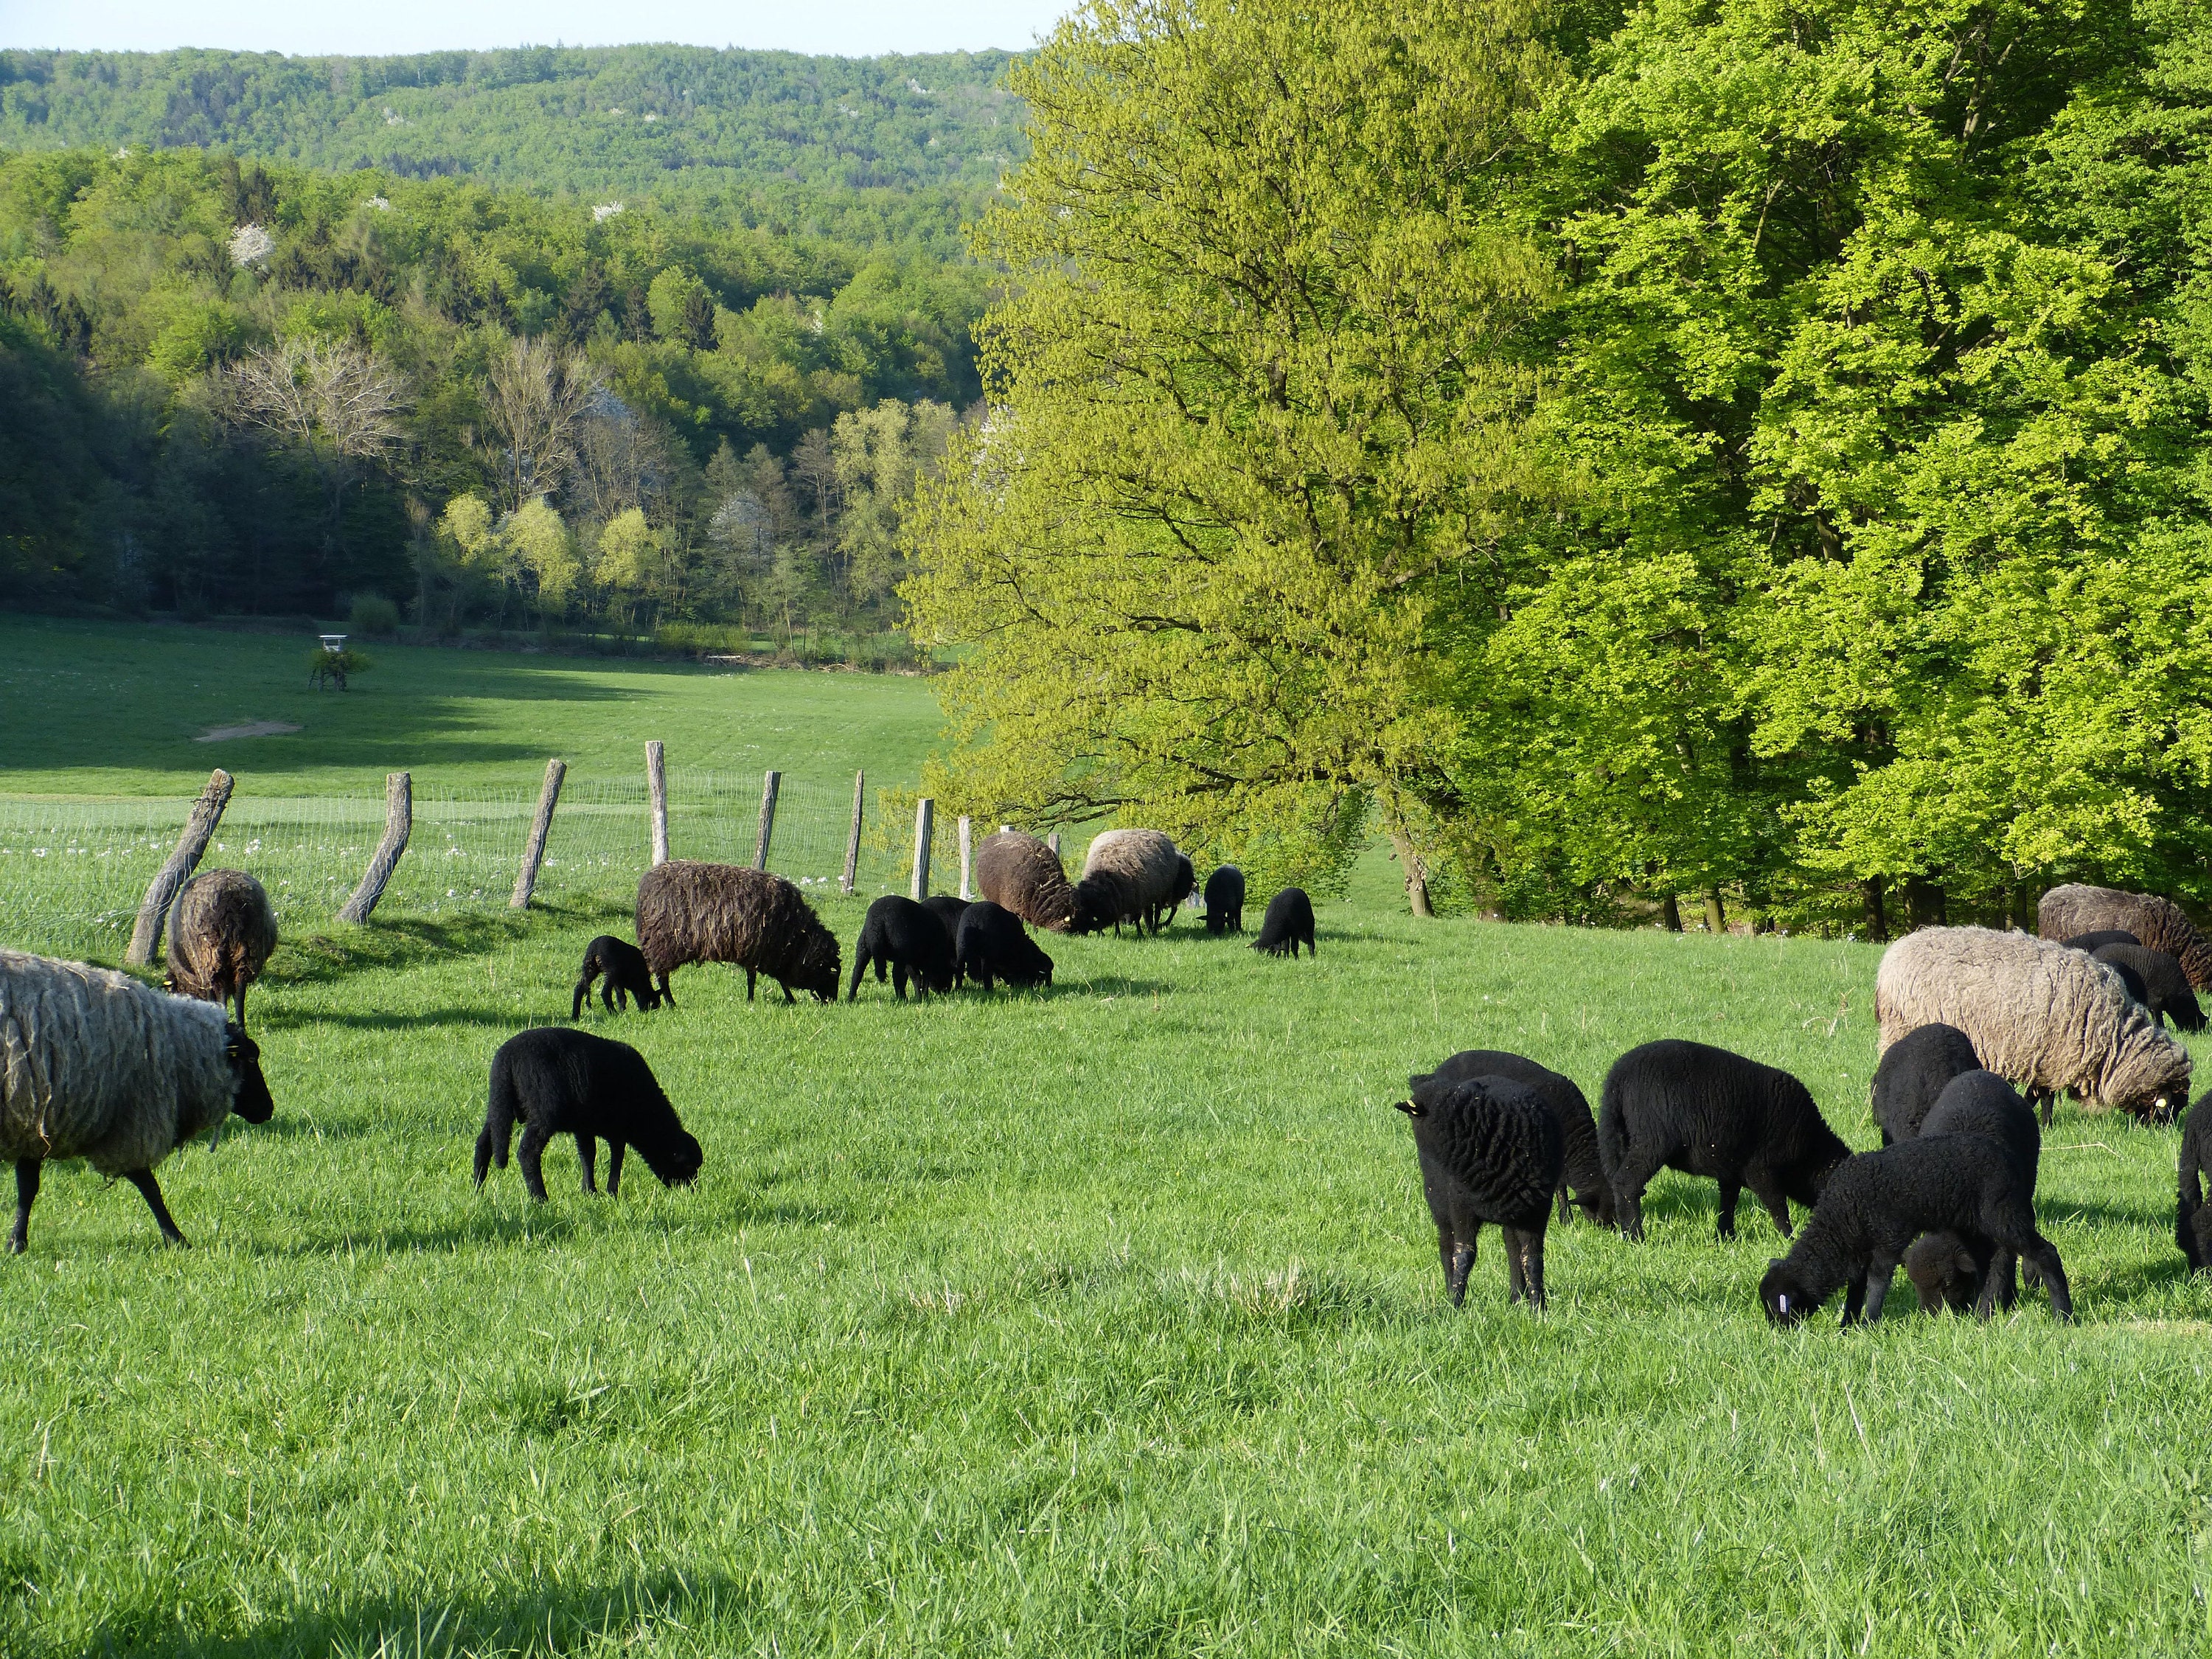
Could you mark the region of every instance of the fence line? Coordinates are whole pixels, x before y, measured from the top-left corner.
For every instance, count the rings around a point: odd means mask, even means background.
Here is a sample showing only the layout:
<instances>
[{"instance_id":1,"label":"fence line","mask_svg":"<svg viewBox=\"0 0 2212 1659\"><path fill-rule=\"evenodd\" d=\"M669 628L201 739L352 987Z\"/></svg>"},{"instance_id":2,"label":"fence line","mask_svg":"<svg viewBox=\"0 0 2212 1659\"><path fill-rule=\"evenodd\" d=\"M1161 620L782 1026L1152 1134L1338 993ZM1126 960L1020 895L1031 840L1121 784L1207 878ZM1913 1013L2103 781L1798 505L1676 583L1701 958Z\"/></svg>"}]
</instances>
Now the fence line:
<instances>
[{"instance_id":1,"label":"fence line","mask_svg":"<svg viewBox=\"0 0 2212 1659\"><path fill-rule=\"evenodd\" d=\"M173 851L194 802L191 797L0 797L0 945L120 959L148 884ZM242 868L263 882L289 933L326 930L361 881L387 828L381 777L364 776L360 795L258 796L250 773L240 777L199 866ZM375 913L378 917L459 917L508 909L548 789L538 782L450 787L415 775L410 836ZM850 857L851 891L864 898L909 889L914 858L911 818L898 819L853 775L806 777L783 772L776 778L768 867L823 900L842 890ZM562 777L528 902L538 907L627 902L653 854L647 780L643 767L629 775ZM686 768L672 762L665 767L669 854L674 857L750 865L763 836L763 772ZM960 869L954 822L933 824L928 856L940 887ZM854 836L855 808L865 811L868 833Z\"/></svg>"}]
</instances>

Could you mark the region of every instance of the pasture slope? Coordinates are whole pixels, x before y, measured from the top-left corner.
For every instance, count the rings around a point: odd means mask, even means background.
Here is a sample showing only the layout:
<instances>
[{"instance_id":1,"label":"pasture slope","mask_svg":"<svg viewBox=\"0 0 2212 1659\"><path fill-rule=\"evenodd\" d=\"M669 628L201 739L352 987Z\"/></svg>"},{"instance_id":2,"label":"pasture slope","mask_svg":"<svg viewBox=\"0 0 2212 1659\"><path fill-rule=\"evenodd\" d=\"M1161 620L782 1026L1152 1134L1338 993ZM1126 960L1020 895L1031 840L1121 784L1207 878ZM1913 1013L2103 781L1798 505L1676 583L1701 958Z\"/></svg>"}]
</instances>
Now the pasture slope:
<instances>
[{"instance_id":1,"label":"pasture slope","mask_svg":"<svg viewBox=\"0 0 2212 1659\"><path fill-rule=\"evenodd\" d=\"M2034 1296L2009 1322L1921 1319L1902 1293L1876 1330L1770 1332L1753 1299L1775 1235L1753 1206L1733 1248L1713 1241L1711 1185L1662 1176L1641 1249L1579 1224L1553 1232L1546 1317L1509 1309L1493 1234L1460 1314L1448 1309L1399 1098L1406 1073L1466 1045L1520 1048L1595 1088L1613 1056L1646 1038L1692 1035L1791 1067L1853 1145L1870 1146L1871 947L1408 921L1393 912L1385 866L1322 908L1318 960L1277 963L1182 924L1155 940L1047 940L1060 970L1049 994L896 1006L871 982L858 1006L744 1002L741 976L710 967L678 975L680 1009L589 1023L642 1048L707 1150L698 1185L665 1192L637 1164L621 1200L581 1199L566 1146L548 1154L551 1203L533 1213L512 1169L475 1194L466 1176L489 1054L515 1028L561 1013L585 940L625 919L611 900L528 916L392 917L288 941L253 1000L277 1117L173 1159L163 1186L194 1250L164 1254L137 1195L71 1168L48 1175L27 1256L0 1267L0 1652L26 1659L80 1654L1574 1653L2187 1654L2212 1637L2212 1479L2203 1468L2212 1287L2186 1280L2169 1237L2175 1136L2063 1109L2045 1152L2042 1214L2072 1273L2081 1323L2057 1329ZM872 719L913 720L927 689L825 674L799 684L422 653L422 674L498 679L468 714L480 732L577 756L609 706L708 730L721 698L810 699L864 748ZM87 788L192 763L125 739L22 738L20 681L2 699L7 787ZM272 690L174 718L287 717ZM861 904L826 907L849 957ZM37 917L13 916L6 942L38 949Z\"/></svg>"}]
</instances>

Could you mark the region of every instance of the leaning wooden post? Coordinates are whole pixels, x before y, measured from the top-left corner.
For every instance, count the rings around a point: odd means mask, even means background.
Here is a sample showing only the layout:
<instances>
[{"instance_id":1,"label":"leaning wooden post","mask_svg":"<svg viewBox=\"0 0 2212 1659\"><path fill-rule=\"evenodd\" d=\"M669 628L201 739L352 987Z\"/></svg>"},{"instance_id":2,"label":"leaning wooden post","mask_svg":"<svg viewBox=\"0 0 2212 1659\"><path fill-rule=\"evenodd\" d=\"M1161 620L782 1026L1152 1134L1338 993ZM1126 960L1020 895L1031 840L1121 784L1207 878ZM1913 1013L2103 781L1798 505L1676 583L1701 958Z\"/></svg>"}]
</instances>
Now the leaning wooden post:
<instances>
[{"instance_id":1,"label":"leaning wooden post","mask_svg":"<svg viewBox=\"0 0 2212 1659\"><path fill-rule=\"evenodd\" d=\"M971 901L972 842L972 819L966 815L957 818L957 836L961 872L959 896L963 902Z\"/></svg>"},{"instance_id":2,"label":"leaning wooden post","mask_svg":"<svg viewBox=\"0 0 2212 1659\"><path fill-rule=\"evenodd\" d=\"M753 868L759 871L766 871L781 780L780 771L770 769L765 773Z\"/></svg>"},{"instance_id":3,"label":"leaning wooden post","mask_svg":"<svg viewBox=\"0 0 2212 1659\"><path fill-rule=\"evenodd\" d=\"M855 889L864 806L865 770L857 771L848 846L841 884L842 892L850 895Z\"/></svg>"},{"instance_id":4,"label":"leaning wooden post","mask_svg":"<svg viewBox=\"0 0 2212 1659\"><path fill-rule=\"evenodd\" d=\"M377 905L406 847L411 830L411 775L404 771L387 775L386 823L381 841L355 892L337 915L339 921L353 924L365 924Z\"/></svg>"},{"instance_id":5,"label":"leaning wooden post","mask_svg":"<svg viewBox=\"0 0 2212 1659\"><path fill-rule=\"evenodd\" d=\"M651 817L651 864L655 866L669 861L669 845L664 747L659 740L652 740L646 744Z\"/></svg>"},{"instance_id":6,"label":"leaning wooden post","mask_svg":"<svg viewBox=\"0 0 2212 1659\"><path fill-rule=\"evenodd\" d=\"M565 774L565 762L556 757L549 761L537 811L510 901L510 908L525 909L529 906L544 857L546 842Z\"/></svg>"},{"instance_id":7,"label":"leaning wooden post","mask_svg":"<svg viewBox=\"0 0 2212 1659\"><path fill-rule=\"evenodd\" d=\"M147 889L136 920L125 960L131 966L151 966L156 962L167 915L178 890L192 873L217 825L234 788L234 778L223 769L215 769L194 805L174 849Z\"/></svg>"},{"instance_id":8,"label":"leaning wooden post","mask_svg":"<svg viewBox=\"0 0 2212 1659\"><path fill-rule=\"evenodd\" d=\"M918 902L928 896L931 842L933 827L933 799L925 797L919 799L917 805L911 890L911 897Z\"/></svg>"},{"instance_id":9,"label":"leaning wooden post","mask_svg":"<svg viewBox=\"0 0 2212 1659\"><path fill-rule=\"evenodd\" d=\"M1048 847L1057 860L1060 852L1060 833L1054 830L1048 837Z\"/></svg>"}]
</instances>

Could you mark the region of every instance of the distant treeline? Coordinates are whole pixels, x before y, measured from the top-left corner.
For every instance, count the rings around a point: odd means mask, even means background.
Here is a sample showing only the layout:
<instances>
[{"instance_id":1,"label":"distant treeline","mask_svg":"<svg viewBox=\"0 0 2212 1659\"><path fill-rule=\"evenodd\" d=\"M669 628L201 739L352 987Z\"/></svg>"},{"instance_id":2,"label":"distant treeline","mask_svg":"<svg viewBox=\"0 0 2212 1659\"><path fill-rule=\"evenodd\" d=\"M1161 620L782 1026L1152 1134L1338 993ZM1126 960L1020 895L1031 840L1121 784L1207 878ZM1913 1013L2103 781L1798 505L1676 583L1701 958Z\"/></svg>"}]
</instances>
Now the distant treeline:
<instances>
[{"instance_id":1,"label":"distant treeline","mask_svg":"<svg viewBox=\"0 0 2212 1659\"><path fill-rule=\"evenodd\" d=\"M334 175L188 149L116 156L82 151L0 155L0 587L8 601L327 615L359 593L386 595L437 628L470 620L752 621L785 633L815 623L872 626L889 587L899 506L979 392L971 330L986 299L985 273L914 245L787 234L717 212L562 201L460 179L408 179L375 170Z\"/></svg>"}]
</instances>

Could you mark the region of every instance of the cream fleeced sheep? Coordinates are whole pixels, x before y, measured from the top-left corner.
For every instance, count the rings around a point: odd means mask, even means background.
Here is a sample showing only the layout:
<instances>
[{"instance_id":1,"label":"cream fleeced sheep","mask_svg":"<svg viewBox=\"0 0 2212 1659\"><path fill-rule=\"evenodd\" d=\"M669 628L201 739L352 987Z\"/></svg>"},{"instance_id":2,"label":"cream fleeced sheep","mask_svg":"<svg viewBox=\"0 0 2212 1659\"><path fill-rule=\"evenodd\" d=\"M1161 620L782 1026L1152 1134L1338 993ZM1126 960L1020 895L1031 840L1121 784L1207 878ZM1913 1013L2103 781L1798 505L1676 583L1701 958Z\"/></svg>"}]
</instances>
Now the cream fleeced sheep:
<instances>
[{"instance_id":1,"label":"cream fleeced sheep","mask_svg":"<svg viewBox=\"0 0 2212 1659\"><path fill-rule=\"evenodd\" d=\"M181 1243L150 1173L178 1145L222 1123L234 1109L250 1121L267 1121L270 1102L253 1044L227 1025L222 1008L212 1003L162 994L118 972L0 950L0 1158L17 1164L18 1206L10 1248L21 1249L40 1165L48 1159L82 1158L105 1175L130 1178L145 1195L166 1235Z\"/></svg>"},{"instance_id":2,"label":"cream fleeced sheep","mask_svg":"<svg viewBox=\"0 0 2212 1659\"><path fill-rule=\"evenodd\" d=\"M1179 876L1188 866L1171 838L1158 830L1134 829L1104 831L1093 840L1086 854L1082 878L1076 885L1079 931L1096 931L1130 921L1158 930L1162 911L1176 903Z\"/></svg>"},{"instance_id":3,"label":"cream fleeced sheep","mask_svg":"<svg viewBox=\"0 0 2212 1659\"><path fill-rule=\"evenodd\" d=\"M2108 965L2051 940L1978 927L1935 927L1911 933L1887 951L1877 972L1875 1002L1880 1051L1922 1024L1944 1024L1965 1032L1984 1066L2046 1104L2060 1089L2072 1090L2088 1103L2155 1116L2171 1115L2186 1104L2191 1066L2186 1049L2158 1028Z\"/></svg>"}]
</instances>

